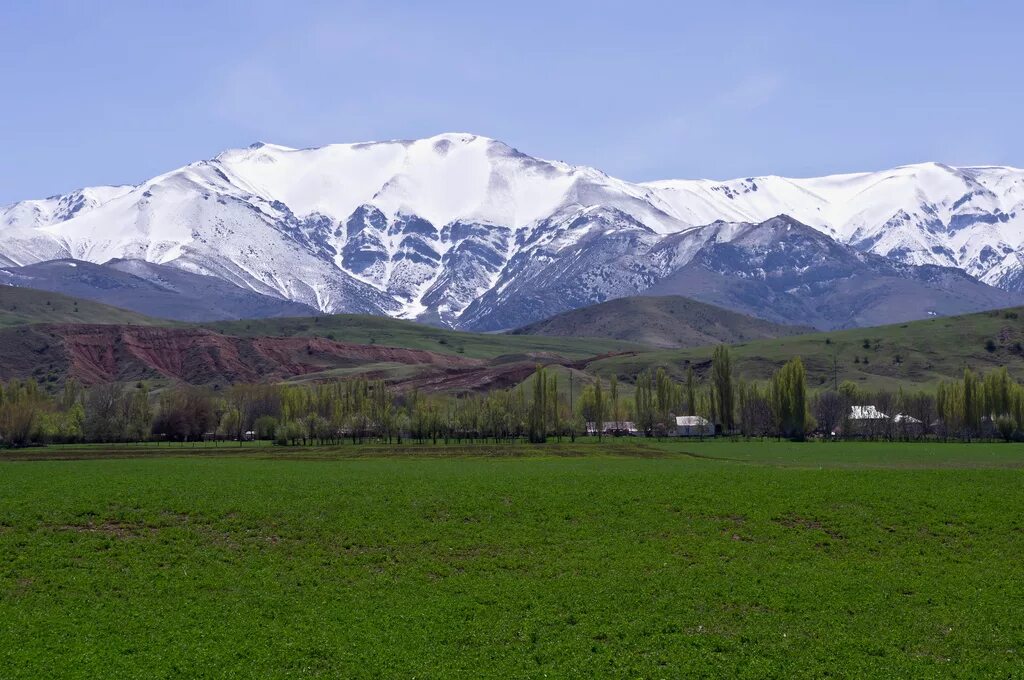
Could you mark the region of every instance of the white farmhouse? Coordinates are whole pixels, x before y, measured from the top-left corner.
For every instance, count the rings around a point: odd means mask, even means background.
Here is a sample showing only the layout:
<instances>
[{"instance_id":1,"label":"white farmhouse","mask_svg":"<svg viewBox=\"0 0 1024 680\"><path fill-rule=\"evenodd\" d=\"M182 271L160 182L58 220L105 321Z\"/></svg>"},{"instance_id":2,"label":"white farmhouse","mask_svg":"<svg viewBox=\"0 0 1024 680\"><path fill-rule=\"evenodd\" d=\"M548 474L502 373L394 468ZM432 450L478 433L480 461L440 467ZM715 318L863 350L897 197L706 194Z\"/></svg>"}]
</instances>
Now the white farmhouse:
<instances>
[{"instance_id":1,"label":"white farmhouse","mask_svg":"<svg viewBox=\"0 0 1024 680\"><path fill-rule=\"evenodd\" d=\"M702 416L676 416L676 435L687 437L702 437L715 435L715 426Z\"/></svg>"}]
</instances>

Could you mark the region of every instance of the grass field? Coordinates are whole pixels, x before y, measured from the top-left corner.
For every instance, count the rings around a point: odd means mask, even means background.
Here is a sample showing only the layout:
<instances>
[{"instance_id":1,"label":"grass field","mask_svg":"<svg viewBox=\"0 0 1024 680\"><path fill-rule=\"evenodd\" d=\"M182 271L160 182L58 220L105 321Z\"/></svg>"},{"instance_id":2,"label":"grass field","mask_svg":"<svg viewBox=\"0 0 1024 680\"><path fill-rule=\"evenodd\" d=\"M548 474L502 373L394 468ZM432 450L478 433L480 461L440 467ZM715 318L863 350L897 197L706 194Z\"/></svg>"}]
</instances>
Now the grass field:
<instances>
[{"instance_id":1,"label":"grass field","mask_svg":"<svg viewBox=\"0 0 1024 680\"><path fill-rule=\"evenodd\" d=\"M256 448L179 450L123 447L108 459L102 448L72 447L0 455L0 470L0 678L308 677L1014 677L1024 665L1024 517L1024 447L998 444L795 444L772 442L613 442L535 447L492 446L305 449Z\"/></svg>"}]
</instances>

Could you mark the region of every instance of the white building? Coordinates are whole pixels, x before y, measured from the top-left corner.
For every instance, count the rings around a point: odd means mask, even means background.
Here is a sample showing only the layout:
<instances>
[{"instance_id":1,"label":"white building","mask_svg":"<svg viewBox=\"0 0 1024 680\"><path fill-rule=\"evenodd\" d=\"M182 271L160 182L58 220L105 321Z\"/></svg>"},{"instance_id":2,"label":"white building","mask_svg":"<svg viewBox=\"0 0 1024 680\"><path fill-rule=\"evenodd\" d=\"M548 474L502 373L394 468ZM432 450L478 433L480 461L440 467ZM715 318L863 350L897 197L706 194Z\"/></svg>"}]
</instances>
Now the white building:
<instances>
[{"instance_id":1,"label":"white building","mask_svg":"<svg viewBox=\"0 0 1024 680\"><path fill-rule=\"evenodd\" d=\"M714 425L704 418L700 416L676 416L676 436L696 437L715 436L715 431Z\"/></svg>"},{"instance_id":2,"label":"white building","mask_svg":"<svg viewBox=\"0 0 1024 680\"><path fill-rule=\"evenodd\" d=\"M614 436L635 436L639 434L638 427L631 421L604 421L600 434ZM587 434L595 437L598 433L596 425L592 420L587 423Z\"/></svg>"}]
</instances>

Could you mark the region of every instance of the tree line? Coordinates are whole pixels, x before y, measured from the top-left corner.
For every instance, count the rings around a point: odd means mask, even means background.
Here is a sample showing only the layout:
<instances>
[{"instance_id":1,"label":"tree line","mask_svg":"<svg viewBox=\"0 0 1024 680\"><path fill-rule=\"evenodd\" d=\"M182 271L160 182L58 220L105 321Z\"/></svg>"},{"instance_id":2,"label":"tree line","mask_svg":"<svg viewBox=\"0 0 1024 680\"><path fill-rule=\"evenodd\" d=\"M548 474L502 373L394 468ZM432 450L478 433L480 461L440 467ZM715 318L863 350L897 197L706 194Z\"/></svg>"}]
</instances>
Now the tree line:
<instances>
[{"instance_id":1,"label":"tree line","mask_svg":"<svg viewBox=\"0 0 1024 680\"><path fill-rule=\"evenodd\" d=\"M683 380L676 380L663 368L642 371L628 387L615 377L582 379L540 366L527 382L515 388L459 395L398 391L384 382L355 379L308 385L237 385L218 390L184 384L151 391L145 383L84 386L70 378L58 394L49 394L32 380L12 380L0 386L0 445L17 446L46 443L228 440L267 439L283 445L304 445L375 440L389 443L485 440L497 442L523 440L536 443L591 434L604 437L609 421L617 432L632 426L641 437L674 435L677 415L701 416L723 434L752 437L782 437L797 440L811 436L898 439L933 437L947 439L1024 438L1024 388L1003 369L983 375L965 371L962 379L940 383L934 391L866 391L849 381L832 390L808 391L804 367L799 357L787 362L767 381L746 381L736 376L728 347L716 347L707 377L702 379L689 366Z\"/></svg>"}]
</instances>

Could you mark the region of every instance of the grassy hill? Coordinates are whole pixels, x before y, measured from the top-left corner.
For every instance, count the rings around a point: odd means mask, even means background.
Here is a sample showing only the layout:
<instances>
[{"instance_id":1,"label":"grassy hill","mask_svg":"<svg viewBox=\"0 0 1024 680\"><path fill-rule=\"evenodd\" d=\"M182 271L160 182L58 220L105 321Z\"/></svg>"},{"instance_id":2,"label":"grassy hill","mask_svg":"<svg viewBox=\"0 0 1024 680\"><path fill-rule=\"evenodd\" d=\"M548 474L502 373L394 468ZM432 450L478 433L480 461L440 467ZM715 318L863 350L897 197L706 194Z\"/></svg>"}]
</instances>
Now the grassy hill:
<instances>
[{"instance_id":1,"label":"grassy hill","mask_svg":"<svg viewBox=\"0 0 1024 680\"><path fill-rule=\"evenodd\" d=\"M813 388L829 384L837 377L839 382L851 380L868 387L930 386L942 379L960 375L966 366L979 372L1005 365L1017 379L1024 379L1024 308L1011 308L952 317L940 317L903 324L818 333L740 343L733 346L736 370L747 379L764 379L791 357L800 356L807 367L809 385ZM630 379L644 368L662 366L679 378L684 376L688 363L700 374L707 371L713 347L699 348L645 352L593 361L587 367L587 371L607 375L614 373Z\"/></svg>"},{"instance_id":2,"label":"grassy hill","mask_svg":"<svg viewBox=\"0 0 1024 680\"><path fill-rule=\"evenodd\" d=\"M491 359L508 355L510 359L520 354L525 359L537 354L551 354L573 359L578 359L615 352L645 350L651 347L638 342L605 338L546 337L540 336L468 333L384 317L364 315L339 314L314 317L277 318L205 323L201 326L227 334L245 337L259 336L288 337L321 337L342 342L420 349L475 358Z\"/></svg>"},{"instance_id":3,"label":"grassy hill","mask_svg":"<svg viewBox=\"0 0 1024 680\"><path fill-rule=\"evenodd\" d=\"M0 379L33 377L56 390L70 374L86 382L149 380L153 385L171 381L218 385L263 380L316 381L363 376L426 390L459 391L489 389L517 384L539 363L567 363L616 352L646 350L651 347L617 340L476 334L459 332L406 321L362 315L335 315L198 323L172 322L61 294L25 288L0 286ZM112 352L97 358L97 348L112 347Z\"/></svg>"},{"instance_id":4,"label":"grassy hill","mask_svg":"<svg viewBox=\"0 0 1024 680\"><path fill-rule=\"evenodd\" d=\"M812 332L811 328L782 325L735 312L680 296L640 296L617 299L566 312L512 331L516 335L607 338L666 348L696 347L717 344L726 344Z\"/></svg>"},{"instance_id":5,"label":"grassy hill","mask_svg":"<svg viewBox=\"0 0 1024 680\"><path fill-rule=\"evenodd\" d=\"M226 338L199 338L205 342L249 347L230 338L322 338L344 343L425 350L457 358L484 360L474 366L454 371L405 359L395 362L385 354L365 360L336 361L337 349L302 346L284 353L290 357L301 349L302 363L317 364L286 380L318 380L366 375L421 386L425 389L483 389L522 381L536 362L555 366L571 362L581 385L588 375L617 376L626 384L645 368L664 367L680 380L692 364L700 376L708 372L713 345L728 339L728 332L746 338L758 333L791 332L795 329L724 312L680 298L635 298L601 305L541 322L558 331L595 332L599 321L613 338L466 333L394 319L361 315L338 315L182 324L159 320L103 304L38 290L0 286L0 328L17 335L5 338L8 374L20 376L36 375L44 363L56 372L68 360L63 354L43 360L40 346L57 353L59 346L28 326L32 324L107 324L167 327L167 333L199 327L218 331ZM737 373L748 379L764 379L791 357L802 356L812 389L848 379L870 388L931 387L939 380L960 375L965 367L981 372L1005 365L1017 379L1024 379L1024 307L878 327L747 340L732 343ZM635 340L661 344L671 337L680 343L710 336L705 346L679 349L654 349ZM646 328L630 330L640 319L654 319ZM568 384L568 368L560 368L561 382ZM193 366L194 358L181 365Z\"/></svg>"},{"instance_id":6,"label":"grassy hill","mask_svg":"<svg viewBox=\"0 0 1024 680\"><path fill-rule=\"evenodd\" d=\"M168 322L101 303L76 298L57 293L33 289L0 285L0 327L8 327L36 323L130 324L143 325L164 324Z\"/></svg>"}]
</instances>

